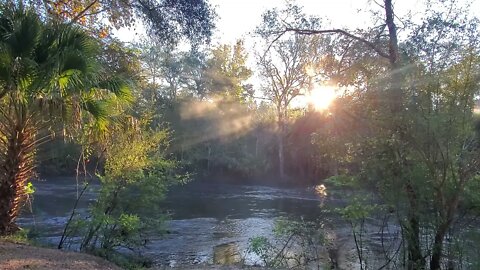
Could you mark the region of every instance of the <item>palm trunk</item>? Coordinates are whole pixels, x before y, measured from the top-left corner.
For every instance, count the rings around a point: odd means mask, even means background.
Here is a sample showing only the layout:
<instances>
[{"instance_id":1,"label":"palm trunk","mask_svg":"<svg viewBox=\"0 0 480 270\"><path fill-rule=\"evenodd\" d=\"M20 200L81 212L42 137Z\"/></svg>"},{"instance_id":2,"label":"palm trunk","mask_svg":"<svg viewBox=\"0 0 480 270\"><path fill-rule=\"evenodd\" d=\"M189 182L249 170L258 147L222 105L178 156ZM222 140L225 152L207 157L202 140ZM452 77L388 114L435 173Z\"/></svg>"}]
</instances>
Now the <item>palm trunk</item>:
<instances>
[{"instance_id":1,"label":"palm trunk","mask_svg":"<svg viewBox=\"0 0 480 270\"><path fill-rule=\"evenodd\" d=\"M12 234L19 228L14 224L26 197L25 190L26 182L30 179L33 173L34 165L34 153L35 135L34 128L30 125L25 113L21 108L15 111L15 120L10 119L5 122L10 124L3 127L8 129L3 131L3 140L5 155L1 165L0 192L0 235Z\"/></svg>"}]
</instances>

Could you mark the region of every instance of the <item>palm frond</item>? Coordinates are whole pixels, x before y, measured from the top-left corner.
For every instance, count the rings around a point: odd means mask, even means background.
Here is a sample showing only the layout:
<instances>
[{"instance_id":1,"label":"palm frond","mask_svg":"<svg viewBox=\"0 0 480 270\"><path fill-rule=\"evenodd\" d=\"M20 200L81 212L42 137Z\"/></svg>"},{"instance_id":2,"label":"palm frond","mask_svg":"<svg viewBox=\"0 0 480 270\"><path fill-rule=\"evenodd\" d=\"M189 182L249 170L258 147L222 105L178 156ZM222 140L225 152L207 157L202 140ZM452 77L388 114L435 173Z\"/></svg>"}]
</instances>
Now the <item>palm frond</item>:
<instances>
[{"instance_id":1,"label":"palm frond","mask_svg":"<svg viewBox=\"0 0 480 270\"><path fill-rule=\"evenodd\" d=\"M121 77L113 76L112 77L105 80L99 83L98 87L102 89L106 90L112 93L119 99L123 102L130 103L134 101L134 98L131 91L130 83Z\"/></svg>"},{"instance_id":2,"label":"palm frond","mask_svg":"<svg viewBox=\"0 0 480 270\"><path fill-rule=\"evenodd\" d=\"M83 109L91 115L94 119L94 124L100 129L98 130L102 132L107 130L108 122L109 124L108 117L108 111L106 107L107 104L103 101L91 100L87 100L82 104Z\"/></svg>"}]
</instances>

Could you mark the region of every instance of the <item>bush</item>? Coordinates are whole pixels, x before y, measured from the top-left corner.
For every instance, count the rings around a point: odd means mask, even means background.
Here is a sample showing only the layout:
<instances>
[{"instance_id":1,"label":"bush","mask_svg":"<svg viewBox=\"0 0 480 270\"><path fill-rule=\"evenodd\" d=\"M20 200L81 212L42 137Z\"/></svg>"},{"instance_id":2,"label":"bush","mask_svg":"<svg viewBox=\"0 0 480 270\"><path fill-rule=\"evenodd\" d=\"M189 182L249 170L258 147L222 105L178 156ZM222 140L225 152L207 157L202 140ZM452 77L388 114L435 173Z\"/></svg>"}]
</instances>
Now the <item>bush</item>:
<instances>
[{"instance_id":1,"label":"bush","mask_svg":"<svg viewBox=\"0 0 480 270\"><path fill-rule=\"evenodd\" d=\"M107 152L105 156L104 172L97 175L101 183L101 187L97 200L91 206L86 216L76 216L74 221L67 231L66 235L81 235L80 250L89 252L110 259L122 261L122 255L118 251L124 249L134 251L147 242L147 234L155 231L160 233L163 229L163 223L165 216L160 208L161 203L169 186L176 183L186 182L186 176L177 174L179 165L174 161L165 157L164 151L168 145L168 133L164 131L143 131L134 130L115 135L106 146Z\"/></svg>"}]
</instances>

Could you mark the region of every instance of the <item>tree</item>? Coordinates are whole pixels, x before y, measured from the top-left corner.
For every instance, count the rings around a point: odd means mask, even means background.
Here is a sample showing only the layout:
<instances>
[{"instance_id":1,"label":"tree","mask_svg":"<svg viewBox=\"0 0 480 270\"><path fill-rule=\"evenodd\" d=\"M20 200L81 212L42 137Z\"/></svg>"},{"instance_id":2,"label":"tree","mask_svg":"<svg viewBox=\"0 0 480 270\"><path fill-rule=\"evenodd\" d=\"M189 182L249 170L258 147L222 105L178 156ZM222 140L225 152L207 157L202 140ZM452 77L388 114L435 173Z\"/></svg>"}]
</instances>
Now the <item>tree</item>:
<instances>
[{"instance_id":1,"label":"tree","mask_svg":"<svg viewBox=\"0 0 480 270\"><path fill-rule=\"evenodd\" d=\"M252 72L246 63L248 56L244 48L243 41L239 40L232 46L227 44L215 46L211 49L202 50L195 48L187 52L176 50L165 52L158 46L144 50L144 65L149 69L146 73L150 86L156 93L155 104L156 115L161 115L161 122L168 123L175 132L175 140L171 147L181 160L189 164L189 168L204 173L212 173L216 171L235 171L248 174L249 169L246 163L253 163L249 153L245 150L247 138L241 137L251 129L251 110L250 89L246 82L250 77Z\"/></svg>"},{"instance_id":2,"label":"tree","mask_svg":"<svg viewBox=\"0 0 480 270\"><path fill-rule=\"evenodd\" d=\"M80 246L81 251L95 252L107 258L116 253L115 248L126 247L132 249L146 243L145 231L161 231L164 215L161 208L161 203L165 197L168 186L186 181L186 176L178 174L179 168L177 161L167 159L168 135L167 130L155 130L148 127L148 121L140 120L137 128L121 129L117 132L111 134L105 139L106 149L104 171L98 174L102 185L97 200L91 206L86 217L82 215L76 217L76 226L71 227L68 234L79 233L83 237Z\"/></svg>"},{"instance_id":3,"label":"tree","mask_svg":"<svg viewBox=\"0 0 480 270\"><path fill-rule=\"evenodd\" d=\"M292 100L296 97L306 92L311 83L311 77L308 73L307 69L314 63L318 56L316 44L309 37L295 36L290 39L280 41L272 46L266 54L260 57L259 62L262 77L266 80L266 85L263 86L265 95L274 105L276 110L278 133L277 138L279 175L281 179L285 178L284 164L285 162L285 148L284 143L288 118L288 111Z\"/></svg>"},{"instance_id":4,"label":"tree","mask_svg":"<svg viewBox=\"0 0 480 270\"><path fill-rule=\"evenodd\" d=\"M0 168L0 234L13 233L16 229L15 222L25 198L26 183L34 176L35 162L35 152L38 146L53 135L45 131L55 123L61 121L70 126L63 131L67 132L82 127L86 120L93 127L101 131L107 128L109 113L115 112L121 103L132 99L127 82L111 73L102 65L100 48L94 39L77 27L52 21L44 22L32 10L20 5L3 5L0 20L0 83L1 87L0 98L1 105L0 114L0 147L1 151Z\"/></svg>"},{"instance_id":5,"label":"tree","mask_svg":"<svg viewBox=\"0 0 480 270\"><path fill-rule=\"evenodd\" d=\"M101 37L107 36L112 26L118 29L122 27L130 27L135 26L139 22L143 23L152 34L157 37L159 41L166 43L175 43L184 38L195 43L199 43L209 39L213 26L213 22L215 15L207 1L187 0L73 0L69 1L55 0L46 0L44 1L31 1L37 10L47 17L53 17L67 23L77 23L87 27L92 32Z\"/></svg>"},{"instance_id":6,"label":"tree","mask_svg":"<svg viewBox=\"0 0 480 270\"><path fill-rule=\"evenodd\" d=\"M151 41L144 41L145 44L141 50L141 59L143 64L145 77L148 78L148 84L151 91L151 100L158 101L162 98L165 98L172 102L176 99L179 91L185 87L186 81L185 75L186 63L184 53L177 51L170 46L162 46L161 44L155 43L151 46Z\"/></svg>"},{"instance_id":7,"label":"tree","mask_svg":"<svg viewBox=\"0 0 480 270\"><path fill-rule=\"evenodd\" d=\"M215 47L211 52L211 56L207 61L205 73L206 73L206 85L208 93L211 97L220 96L233 100L242 101L249 96L245 82L247 80L251 77L252 72L246 65L248 55L245 51L244 45L242 40L237 40L237 42L232 46L226 44Z\"/></svg>"},{"instance_id":8,"label":"tree","mask_svg":"<svg viewBox=\"0 0 480 270\"><path fill-rule=\"evenodd\" d=\"M406 244L406 268L411 269L425 269L426 258L430 257L430 269L440 269L444 239L457 217L455 213L464 194L467 183L475 181L477 144L477 139L473 129L473 102L478 85L478 41L477 20L469 20L464 10L456 9L452 0L443 11L438 7L445 5L445 0L438 4L433 12L426 14L424 21L419 24L407 22L409 37L400 41L397 24L399 20L394 13L392 0L384 0L381 6L384 15L381 25L365 30L348 31L341 29L323 29L319 27L303 27L301 19L285 20L274 12L267 13L266 19L274 21L262 32L271 36L273 42L279 41L284 34L291 33L303 35L340 35L344 39L359 44L374 53L377 68L367 78L376 78L373 83L363 82L364 95L376 98L365 101L364 121L369 127L362 132L363 137L361 141L359 164L367 160L372 160L363 168L370 187L374 186L385 201L395 208ZM430 227L431 236L424 244L420 233ZM436 211L434 217L429 214L432 208ZM387 69L383 68L385 59L388 61Z\"/></svg>"},{"instance_id":9,"label":"tree","mask_svg":"<svg viewBox=\"0 0 480 270\"><path fill-rule=\"evenodd\" d=\"M313 36L320 35L324 36L333 35L338 35L348 40L357 42L365 46L364 50L370 50L376 53L376 56L388 60L390 66L391 72L389 73L391 86L389 91L392 96L388 100L391 102L390 107L398 112L401 108L402 98L402 88L397 86L401 79L401 72L394 71L401 68L397 27L395 21L395 17L392 0L384 0L383 7L385 16L383 25L373 27L367 31L357 30L356 32L340 29L322 29L321 19L313 17L308 17L303 13L301 8L297 6L292 2L287 2L287 7L283 10L274 9L266 12L263 16L264 23L256 30L260 35L268 40L272 44L278 41L285 35L289 33L293 33L298 35ZM343 54L339 56L341 62L351 46L346 46L346 50ZM385 33L385 29L389 30Z\"/></svg>"}]
</instances>

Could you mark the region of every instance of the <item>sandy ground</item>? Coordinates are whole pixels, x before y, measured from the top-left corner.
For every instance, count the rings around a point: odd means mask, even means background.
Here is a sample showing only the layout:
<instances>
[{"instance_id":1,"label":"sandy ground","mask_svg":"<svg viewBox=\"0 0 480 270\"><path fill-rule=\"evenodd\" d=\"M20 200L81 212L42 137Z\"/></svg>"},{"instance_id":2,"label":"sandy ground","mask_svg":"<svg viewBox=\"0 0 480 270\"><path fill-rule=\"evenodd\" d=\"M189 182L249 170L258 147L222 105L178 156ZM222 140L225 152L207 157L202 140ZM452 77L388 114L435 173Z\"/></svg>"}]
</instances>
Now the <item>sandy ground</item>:
<instances>
[{"instance_id":1,"label":"sandy ground","mask_svg":"<svg viewBox=\"0 0 480 270\"><path fill-rule=\"evenodd\" d=\"M121 268L109 262L97 257L91 255L75 252L71 252L54 249L45 248L10 242L0 240L0 270L20 270L18 269L40 270L120 270ZM235 270L242 269L246 270L253 269L269 270L265 268L230 266L200 265L186 266L173 268L167 267L155 267L151 270L176 270L180 269L191 270Z\"/></svg>"},{"instance_id":2,"label":"sandy ground","mask_svg":"<svg viewBox=\"0 0 480 270\"><path fill-rule=\"evenodd\" d=\"M26 245L0 241L0 269L5 270L29 269L40 270L95 270L99 269L112 270L119 270L120 268L100 258L86 254L62 251L54 249L43 248Z\"/></svg>"},{"instance_id":3,"label":"sandy ground","mask_svg":"<svg viewBox=\"0 0 480 270\"><path fill-rule=\"evenodd\" d=\"M161 267L156 267L152 269L155 270L282 270L284 269L276 268L276 269L261 267L244 266L238 265L225 266L217 265L193 265L191 266L182 266L171 268L167 266Z\"/></svg>"}]
</instances>

